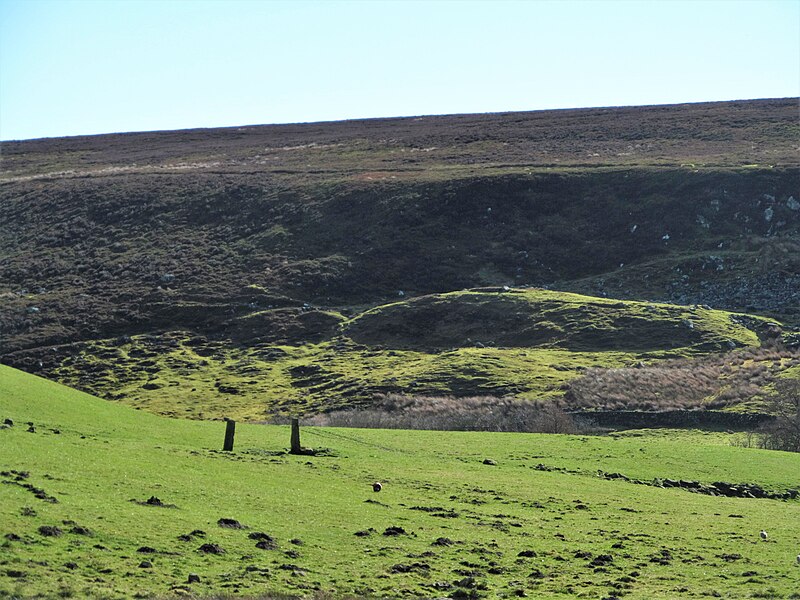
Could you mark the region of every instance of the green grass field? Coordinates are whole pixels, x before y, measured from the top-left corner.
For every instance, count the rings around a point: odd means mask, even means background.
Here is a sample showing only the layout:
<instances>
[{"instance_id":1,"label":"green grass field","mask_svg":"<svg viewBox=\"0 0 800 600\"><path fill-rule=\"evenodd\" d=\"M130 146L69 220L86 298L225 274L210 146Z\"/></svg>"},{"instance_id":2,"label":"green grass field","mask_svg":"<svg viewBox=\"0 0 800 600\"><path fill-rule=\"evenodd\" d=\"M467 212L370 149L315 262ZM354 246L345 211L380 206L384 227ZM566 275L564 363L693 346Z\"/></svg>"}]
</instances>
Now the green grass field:
<instances>
[{"instance_id":1,"label":"green grass field","mask_svg":"<svg viewBox=\"0 0 800 600\"><path fill-rule=\"evenodd\" d=\"M329 455L293 456L282 453L289 443L289 427L238 425L234 453L221 453L224 423L171 420L101 400L6 367L0 367L0 418L15 422L0 432L0 597L100 597L109 598L269 594L440 598L501 597L666 598L702 597L745 598L800 598L800 500L731 499L600 478L598 470L644 480L659 478L756 483L771 491L800 487L800 455L732 447L725 433L641 431L603 437L302 428L303 445L330 449ZM220 518L235 519L248 529L220 528ZM203 544L216 544L224 553L201 553ZM59 536L42 535L41 526L61 529ZM260 549L250 534L265 533ZM167 507L146 505L156 495ZM381 493L371 491L375 480L384 483ZM768 542L758 538L762 528L769 532ZM199 575L200 582L186 583L191 573ZM401 528L399 535L386 535L388 528Z\"/></svg>"}]
</instances>

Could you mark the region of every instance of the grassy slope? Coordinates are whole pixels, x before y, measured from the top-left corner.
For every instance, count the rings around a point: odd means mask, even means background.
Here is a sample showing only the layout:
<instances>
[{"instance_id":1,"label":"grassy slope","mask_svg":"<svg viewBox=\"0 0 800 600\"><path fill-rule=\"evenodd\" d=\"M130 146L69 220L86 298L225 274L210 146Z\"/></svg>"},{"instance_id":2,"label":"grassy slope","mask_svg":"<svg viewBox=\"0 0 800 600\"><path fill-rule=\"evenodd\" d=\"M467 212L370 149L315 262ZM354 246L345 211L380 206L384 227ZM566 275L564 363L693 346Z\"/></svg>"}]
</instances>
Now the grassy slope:
<instances>
[{"instance_id":1,"label":"grassy slope","mask_svg":"<svg viewBox=\"0 0 800 600\"><path fill-rule=\"evenodd\" d=\"M443 349L477 344L495 346L560 348L577 351L657 352L674 349L685 352L727 349L729 340L734 346L758 344L758 338L754 332L733 321L730 313L698 307L685 307L645 302L626 302L540 289L521 289L504 292L470 291L435 295L378 307L356 317L343 330L355 340L394 347Z\"/></svg>"},{"instance_id":2,"label":"grassy slope","mask_svg":"<svg viewBox=\"0 0 800 600\"><path fill-rule=\"evenodd\" d=\"M277 411L296 414L371 402L375 394L391 392L430 395L513 395L528 399L554 398L563 395L563 385L589 367L620 367L637 362L695 355L760 344L755 332L734 321L735 316L723 311L640 302L624 302L542 290L515 290L507 292L468 291L429 296L374 308L340 324L324 342L293 346L256 343L241 345L202 341L184 331L160 338L141 336L128 341L108 340L85 345L78 356L70 359L55 374L62 380L96 394L170 416L259 420Z\"/></svg>"},{"instance_id":3,"label":"grassy slope","mask_svg":"<svg viewBox=\"0 0 800 600\"><path fill-rule=\"evenodd\" d=\"M593 475L596 469L642 478L661 477L758 483L776 490L798 485L799 456L731 447L722 434L644 434L604 438L530 435L303 429L304 444L333 448L335 456L309 458L273 454L289 441L286 427L238 426L236 453L218 454L223 424L168 420L115 405L5 367L0 367L0 417L14 419L14 427L0 430L0 469L31 472L27 481L59 499L57 505L41 501L19 485L0 484L0 532L23 538L0 544L0 594L120 597L159 594L186 587L199 594L280 591L307 593L315 589L389 596L447 596L459 588L434 587L465 580L470 572L483 595L505 598L521 588L538 597L601 597L623 589L630 598L668 598L717 594L728 598L751 597L758 592L786 598L800 586L800 568L794 563L800 537L800 503L768 500L726 499L599 479ZM276 537L278 550L257 550L245 531L218 528L216 520L229 517ZM129 502L154 495L178 508L150 508ZM591 558L575 557L577 551L613 557L604 567L590 567ZM226 554L203 556L196 551L202 542L221 544ZM40 525L59 525L66 533L47 539L36 532ZM68 533L70 520L93 531L92 538ZM175 538L198 528L208 537L183 543ZM380 533L390 526L402 526L409 534L386 538ZM540 463L577 472L541 472L531 468ZM412 507L441 507L447 519ZM183 586L189 572L201 575L202 583ZM431 546L439 536L454 540L454 546ZM373 494L370 482L384 481L384 492ZM758 530L769 529L770 542L759 542ZM142 545L158 549L157 554L137 554ZM518 558L521 550L535 550L536 557ZM363 538L352 534L372 528L376 531ZM151 560L153 569L138 568L141 560ZM28 420L35 422L36 434L25 431ZM418 565L407 574L395 565ZM23 516L22 507L33 508L36 516ZM483 465L483 458L495 459L497 466ZM670 556L662 565L652 558Z\"/></svg>"}]
</instances>

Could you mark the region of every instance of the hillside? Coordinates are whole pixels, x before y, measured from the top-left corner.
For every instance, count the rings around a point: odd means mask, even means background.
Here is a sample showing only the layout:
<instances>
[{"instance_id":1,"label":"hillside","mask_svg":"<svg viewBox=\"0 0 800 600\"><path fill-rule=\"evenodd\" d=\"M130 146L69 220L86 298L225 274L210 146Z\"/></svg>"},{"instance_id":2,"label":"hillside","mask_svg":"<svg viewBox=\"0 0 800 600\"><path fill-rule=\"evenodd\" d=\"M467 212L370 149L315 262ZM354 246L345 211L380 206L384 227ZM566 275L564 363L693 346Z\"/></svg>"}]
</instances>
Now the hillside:
<instances>
[{"instance_id":1,"label":"hillside","mask_svg":"<svg viewBox=\"0 0 800 600\"><path fill-rule=\"evenodd\" d=\"M693 359L733 349L759 352L762 338L771 330L768 321L705 308L610 300L542 290L478 290L427 296L380 306L348 319L340 314L272 309L233 319L225 330L228 337L216 340L184 330L72 344L59 350L67 358L45 365L53 377L101 396L166 415L199 418L269 419L274 414L306 414L348 406L367 406L380 394L405 393L427 396L511 395L528 400L561 398L569 383L585 375L587 369L635 367L639 376L650 372L644 364L662 365L668 359ZM661 403L701 409L727 386L763 371L762 386L800 363L800 352L772 352L750 356L745 366L713 375L701 390L648 404L636 397L616 408L658 408ZM300 333L304 323L323 324L325 335L303 344L287 345L278 338L289 329L277 329L274 324L294 319ZM744 410L743 400L754 400L747 409L757 411L766 388L757 393L712 404L715 409ZM44 352L41 359L51 359L55 353Z\"/></svg>"},{"instance_id":2,"label":"hillside","mask_svg":"<svg viewBox=\"0 0 800 600\"><path fill-rule=\"evenodd\" d=\"M365 332L374 308L402 300L485 286L549 289L595 296L745 312L781 322L787 334L800 323L800 128L797 98L685 105L429 117L131 134L8 142L0 144L0 361L66 381L109 397L132 397L127 385L162 371L155 356L109 364L109 346L122 347L144 340L163 349L195 337L228 361L257 356L259 343L279 347L292 361L347 361L349 370L376 372L369 355L337 354L335 336L346 320L358 316L345 338L379 353L388 344ZM549 384L519 386L519 376L492 378L483 358L453 363L442 351L469 338L494 335L467 317L474 308L468 305L455 310L465 321L427 349L404 347L403 351L435 350L435 364L410 373L399 391L464 394L549 393ZM651 331L619 325L630 334L607 345L594 339L574 318L553 351L645 351ZM336 370L339 384L307 372L308 388L329 383L325 405L368 401L375 392L399 387ZM192 400L194 408L163 408L157 380L139 396L144 406L199 415L211 404L229 403L235 412L236 398ZM297 403L298 391L281 369L253 384L269 400L287 394ZM557 359L583 367L620 366L629 358L605 354L598 360ZM208 358L192 358L177 386ZM522 351L524 345L499 336L497 343ZM500 360L507 371L522 367L507 355ZM215 384L242 389L218 375ZM476 367L483 371L477 378L462 376ZM407 333L426 329L420 320ZM107 374L128 370L134 377Z\"/></svg>"},{"instance_id":3,"label":"hillside","mask_svg":"<svg viewBox=\"0 0 800 600\"><path fill-rule=\"evenodd\" d=\"M302 428L303 444L327 449L312 456L288 455L289 427L237 425L235 452L220 452L224 424L166 419L104 401L0 365L0 545L0 597L123 599L177 596L289 594L299 596L506 598L626 597L633 600L692 596L791 598L800 585L796 542L800 537L800 502L795 498L799 455L734 447L728 434L639 431L604 437ZM724 483L764 493L765 498L710 496L707 487ZM371 491L375 480L384 484L381 493ZM763 528L770 532L767 543L758 538ZM671 485L693 484L693 491Z\"/></svg>"}]
</instances>

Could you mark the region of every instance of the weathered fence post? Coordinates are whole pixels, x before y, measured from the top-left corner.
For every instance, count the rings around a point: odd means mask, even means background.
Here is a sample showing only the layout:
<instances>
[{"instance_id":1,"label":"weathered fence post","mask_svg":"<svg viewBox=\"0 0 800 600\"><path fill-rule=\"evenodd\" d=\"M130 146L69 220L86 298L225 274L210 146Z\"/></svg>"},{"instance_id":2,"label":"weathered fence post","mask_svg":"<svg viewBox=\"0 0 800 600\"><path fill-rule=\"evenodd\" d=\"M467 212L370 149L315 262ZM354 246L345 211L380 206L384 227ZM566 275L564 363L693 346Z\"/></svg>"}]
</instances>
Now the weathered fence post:
<instances>
[{"instance_id":1,"label":"weathered fence post","mask_svg":"<svg viewBox=\"0 0 800 600\"><path fill-rule=\"evenodd\" d=\"M226 425L226 430L224 442L223 451L233 451L234 443L235 430L235 426L236 422L233 420L225 417Z\"/></svg>"},{"instance_id":2,"label":"weathered fence post","mask_svg":"<svg viewBox=\"0 0 800 600\"><path fill-rule=\"evenodd\" d=\"M300 440L299 418L291 418L291 442L290 454L302 454L302 450Z\"/></svg>"}]
</instances>

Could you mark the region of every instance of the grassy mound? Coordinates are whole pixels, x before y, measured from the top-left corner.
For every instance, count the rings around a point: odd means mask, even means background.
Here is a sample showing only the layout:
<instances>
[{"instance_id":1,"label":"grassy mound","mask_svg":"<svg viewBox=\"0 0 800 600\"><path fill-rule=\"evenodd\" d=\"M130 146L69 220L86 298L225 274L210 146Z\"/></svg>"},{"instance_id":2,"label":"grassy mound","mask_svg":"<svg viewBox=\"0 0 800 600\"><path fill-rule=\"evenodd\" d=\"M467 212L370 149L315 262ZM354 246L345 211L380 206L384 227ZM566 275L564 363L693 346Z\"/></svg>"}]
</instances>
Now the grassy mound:
<instances>
[{"instance_id":1,"label":"grassy mound","mask_svg":"<svg viewBox=\"0 0 800 600\"><path fill-rule=\"evenodd\" d=\"M732 598L768 593L774 597L789 597L800 584L796 543L800 536L800 502L716 497L652 486L654 479L743 482L778 491L797 485L798 455L733 447L724 434L639 431L610 438L504 434L421 432L302 428L303 444L329 448L325 456L303 457L282 454L289 441L288 427L238 425L235 453L220 453L224 424L169 420L133 410L0 366L0 417L14 422L0 431L0 596L131 598L181 593L252 595L277 592L305 595L320 593L415 597L448 596L501 598L524 594L545 598L616 595L623 590L628 598L670 598L713 593ZM598 472L620 474L652 485L637 485L620 478L597 477ZM374 480L384 483L380 495L371 491ZM769 542L760 541L759 530L768 529ZM199 575L199 582L188 583L190 573Z\"/></svg>"},{"instance_id":2,"label":"grassy mound","mask_svg":"<svg viewBox=\"0 0 800 600\"><path fill-rule=\"evenodd\" d=\"M682 349L686 350L719 351L738 346L758 344L756 334L728 313L707 308L609 300L546 290L509 290L504 292L490 291L457 292L423 297L375 308L353 319L343 330L356 342L398 348L433 350L472 346L523 347L545 347L587 352L617 351L642 352Z\"/></svg>"},{"instance_id":3,"label":"grassy mound","mask_svg":"<svg viewBox=\"0 0 800 600\"><path fill-rule=\"evenodd\" d=\"M280 307L236 318L226 330L227 337L210 338L183 331L109 339L61 348L64 359L45 352L40 359L54 361L50 376L100 396L169 416L263 420L275 413L307 414L336 408L370 405L378 394L396 393L420 396L513 396L524 399L555 399L563 397L567 384L591 369L615 369L647 362L658 365L662 359L689 358L739 347L759 347L758 331L768 321L705 308L611 300L543 290L480 291L433 295L377 307L346 320L338 313ZM320 327L314 343L300 343L312 327ZM292 334L297 341L293 346L275 341L275 336ZM675 400L667 395L647 404L652 409ZM691 399L694 407L715 390Z\"/></svg>"}]
</instances>

